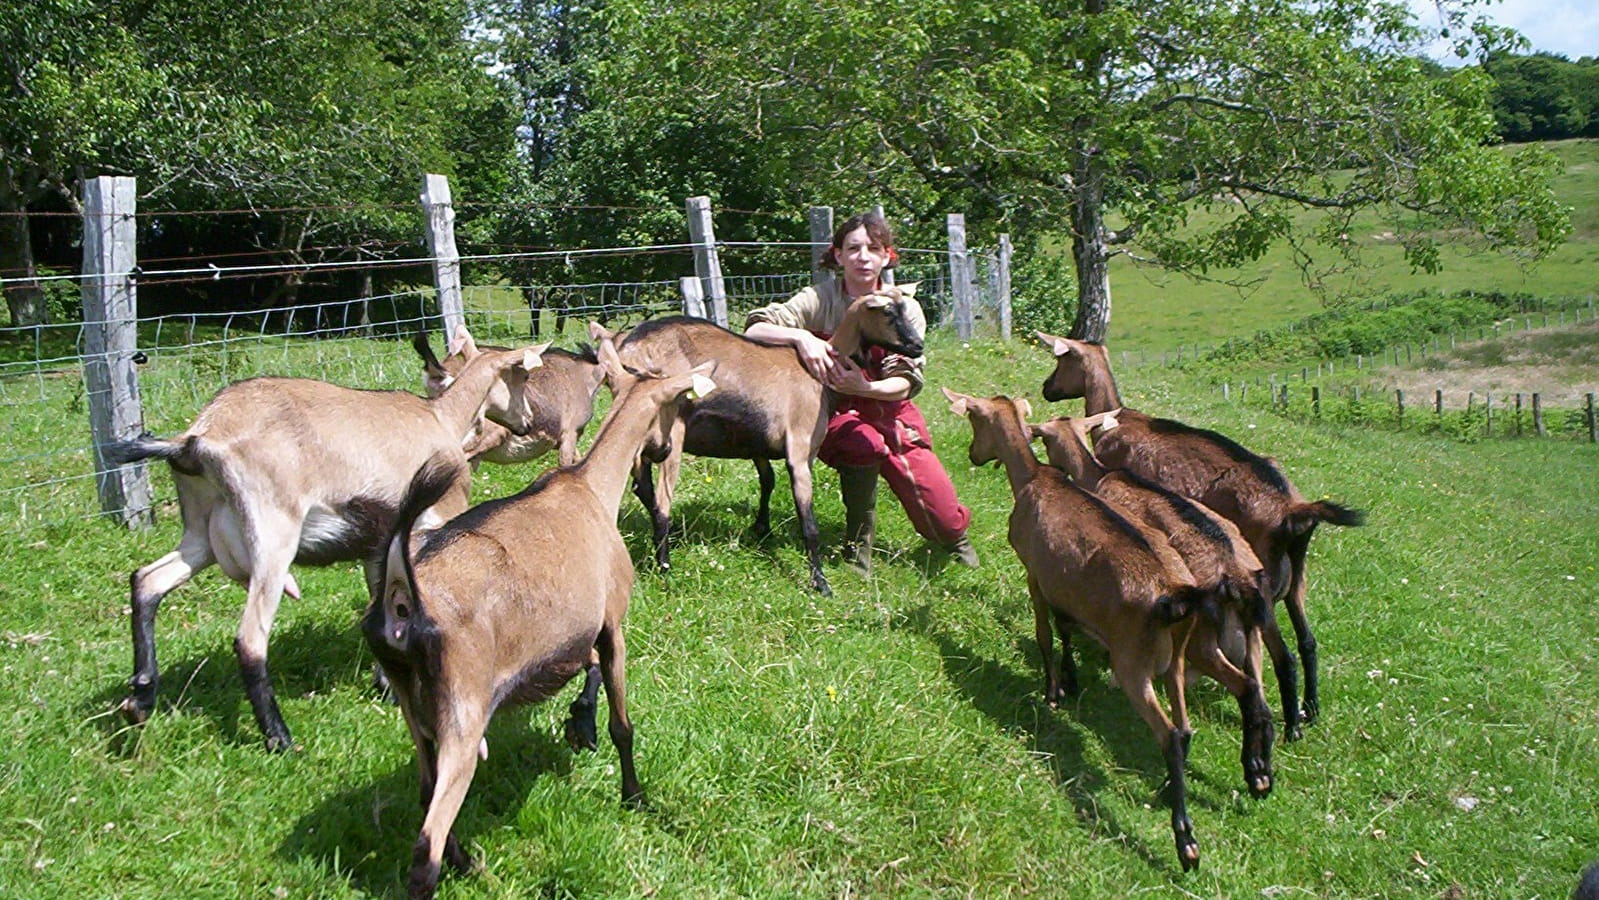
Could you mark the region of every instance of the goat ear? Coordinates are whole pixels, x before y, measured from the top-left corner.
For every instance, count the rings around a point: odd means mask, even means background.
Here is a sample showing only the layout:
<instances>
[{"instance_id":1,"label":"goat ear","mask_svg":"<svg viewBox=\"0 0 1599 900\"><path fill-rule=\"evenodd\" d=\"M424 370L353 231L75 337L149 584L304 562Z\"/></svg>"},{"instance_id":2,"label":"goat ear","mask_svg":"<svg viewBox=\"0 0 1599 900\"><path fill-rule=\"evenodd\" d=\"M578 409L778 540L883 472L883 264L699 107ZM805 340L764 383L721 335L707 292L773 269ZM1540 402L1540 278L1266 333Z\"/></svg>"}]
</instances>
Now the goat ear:
<instances>
[{"instance_id":1,"label":"goat ear","mask_svg":"<svg viewBox=\"0 0 1599 900\"><path fill-rule=\"evenodd\" d=\"M608 378L612 380L613 390L618 383L614 380L623 376L625 371L613 343L608 340L600 340L597 351L598 359Z\"/></svg>"},{"instance_id":2,"label":"goat ear","mask_svg":"<svg viewBox=\"0 0 1599 900\"><path fill-rule=\"evenodd\" d=\"M1038 424L1028 424L1028 432L1031 439L1043 439L1046 435L1045 429Z\"/></svg>"},{"instance_id":3,"label":"goat ear","mask_svg":"<svg viewBox=\"0 0 1599 900\"><path fill-rule=\"evenodd\" d=\"M893 305L896 301L896 297L880 292L866 296L865 301L865 305L867 309L879 310L887 308Z\"/></svg>"},{"instance_id":4,"label":"goat ear","mask_svg":"<svg viewBox=\"0 0 1599 900\"><path fill-rule=\"evenodd\" d=\"M1041 343L1049 347L1056 357L1063 356L1071 352L1071 345L1067 339L1045 333L1037 330L1035 334Z\"/></svg>"},{"instance_id":5,"label":"goat ear","mask_svg":"<svg viewBox=\"0 0 1599 900\"><path fill-rule=\"evenodd\" d=\"M691 375L691 383L688 392L689 399L698 399L712 392L716 387L714 381L702 374L696 372Z\"/></svg>"},{"instance_id":6,"label":"goat ear","mask_svg":"<svg viewBox=\"0 0 1599 900\"><path fill-rule=\"evenodd\" d=\"M1103 413L1099 426L1101 430L1106 431L1116 428L1119 424L1116 417L1120 410L1119 409Z\"/></svg>"},{"instance_id":7,"label":"goat ear","mask_svg":"<svg viewBox=\"0 0 1599 900\"><path fill-rule=\"evenodd\" d=\"M522 367L527 370L543 366L542 355L547 351L552 342L546 342L546 343L525 349L521 363Z\"/></svg>"},{"instance_id":8,"label":"goat ear","mask_svg":"<svg viewBox=\"0 0 1599 900\"><path fill-rule=\"evenodd\" d=\"M588 323L588 332L592 341L599 343L610 340L614 337L614 333L608 330L598 322L592 321Z\"/></svg>"},{"instance_id":9,"label":"goat ear","mask_svg":"<svg viewBox=\"0 0 1599 900\"><path fill-rule=\"evenodd\" d=\"M966 416L970 398L966 396L953 391L946 387L941 389L945 396L951 403L951 408L954 413L959 416Z\"/></svg>"},{"instance_id":10,"label":"goat ear","mask_svg":"<svg viewBox=\"0 0 1599 900\"><path fill-rule=\"evenodd\" d=\"M465 324L460 324L450 339L447 352L451 355L459 353L469 358L476 355L478 351L474 339Z\"/></svg>"},{"instance_id":11,"label":"goat ear","mask_svg":"<svg viewBox=\"0 0 1599 900\"><path fill-rule=\"evenodd\" d=\"M1025 398L1018 398L1014 401L1017 410L1024 420L1028 418L1032 415L1033 411L1029 401Z\"/></svg>"}]
</instances>

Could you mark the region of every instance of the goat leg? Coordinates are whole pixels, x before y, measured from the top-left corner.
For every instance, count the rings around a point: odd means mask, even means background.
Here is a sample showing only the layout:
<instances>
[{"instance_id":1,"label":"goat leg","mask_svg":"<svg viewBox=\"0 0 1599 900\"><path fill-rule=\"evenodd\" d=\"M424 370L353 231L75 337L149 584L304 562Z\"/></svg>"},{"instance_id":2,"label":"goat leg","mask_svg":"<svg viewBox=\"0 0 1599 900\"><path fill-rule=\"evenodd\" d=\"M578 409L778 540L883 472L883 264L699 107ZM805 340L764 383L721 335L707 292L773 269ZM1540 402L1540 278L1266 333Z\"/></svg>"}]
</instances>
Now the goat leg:
<instances>
[{"instance_id":1,"label":"goat leg","mask_svg":"<svg viewBox=\"0 0 1599 900\"><path fill-rule=\"evenodd\" d=\"M1288 551L1291 570L1290 582L1284 602L1294 628L1304 673L1303 719L1307 723L1312 722L1319 716L1319 691L1317 643L1305 613L1305 558L1312 531L1296 537Z\"/></svg>"},{"instance_id":2,"label":"goat leg","mask_svg":"<svg viewBox=\"0 0 1599 900\"><path fill-rule=\"evenodd\" d=\"M129 682L130 694L120 707L124 717L132 724L143 724L153 710L159 680L154 629L157 612L165 595L191 578L194 573L209 566L214 560L209 543L202 534L187 531L178 548L130 575L132 639L134 655L134 672Z\"/></svg>"},{"instance_id":3,"label":"goat leg","mask_svg":"<svg viewBox=\"0 0 1599 900\"><path fill-rule=\"evenodd\" d=\"M775 486L775 474L769 460L757 457L753 462L757 472L760 490L757 513L751 527L752 533L756 538L763 539L770 535L770 502Z\"/></svg>"},{"instance_id":4,"label":"goat leg","mask_svg":"<svg viewBox=\"0 0 1599 900\"><path fill-rule=\"evenodd\" d=\"M1186 809L1185 765L1191 734L1174 728L1167 736L1163 750L1167 764L1169 801L1172 808L1172 827L1176 849L1182 869L1186 872L1199 868L1199 847L1193 832L1193 825Z\"/></svg>"},{"instance_id":5,"label":"goat leg","mask_svg":"<svg viewBox=\"0 0 1599 900\"><path fill-rule=\"evenodd\" d=\"M569 705L569 716L564 723L564 734L569 747L575 752L597 750L597 734L596 715L598 690L601 682L601 673L597 655L592 652L585 674L585 681L579 697Z\"/></svg>"},{"instance_id":6,"label":"goat leg","mask_svg":"<svg viewBox=\"0 0 1599 900\"><path fill-rule=\"evenodd\" d=\"M625 641L619 623L607 623L602 628L596 644L609 710L608 728L610 737L618 753L621 770L621 792L623 803L641 809L645 804L643 792L636 774L633 747L634 730L626 711L626 689L625 672L626 652Z\"/></svg>"},{"instance_id":7,"label":"goat leg","mask_svg":"<svg viewBox=\"0 0 1599 900\"><path fill-rule=\"evenodd\" d=\"M295 748L289 731L279 709L267 664L268 639L288 574L288 560L277 561L264 558L257 560L249 582L249 594L234 646L247 692L257 724L265 738L267 749L272 752L284 752Z\"/></svg>"},{"instance_id":8,"label":"goat leg","mask_svg":"<svg viewBox=\"0 0 1599 900\"><path fill-rule=\"evenodd\" d=\"M448 857L453 869L470 869L471 861L452 834L452 827L474 775L477 762L477 750L486 722L474 714L453 725L451 730L440 735L436 764L436 778L421 832L414 846L408 889L411 898L430 898L434 895L443 861Z\"/></svg>"},{"instance_id":9,"label":"goat leg","mask_svg":"<svg viewBox=\"0 0 1599 900\"><path fill-rule=\"evenodd\" d=\"M807 555L811 589L824 596L832 596L831 587L821 567L819 530L816 521L813 504L813 475L808 446L790 446L787 461L793 495Z\"/></svg>"},{"instance_id":10,"label":"goat leg","mask_svg":"<svg viewBox=\"0 0 1599 900\"><path fill-rule=\"evenodd\" d=\"M1267 620L1262 632L1266 647L1272 659L1273 668L1278 684L1284 723L1284 740L1296 742L1302 735L1298 690L1299 662L1287 645L1274 616Z\"/></svg>"}]
</instances>

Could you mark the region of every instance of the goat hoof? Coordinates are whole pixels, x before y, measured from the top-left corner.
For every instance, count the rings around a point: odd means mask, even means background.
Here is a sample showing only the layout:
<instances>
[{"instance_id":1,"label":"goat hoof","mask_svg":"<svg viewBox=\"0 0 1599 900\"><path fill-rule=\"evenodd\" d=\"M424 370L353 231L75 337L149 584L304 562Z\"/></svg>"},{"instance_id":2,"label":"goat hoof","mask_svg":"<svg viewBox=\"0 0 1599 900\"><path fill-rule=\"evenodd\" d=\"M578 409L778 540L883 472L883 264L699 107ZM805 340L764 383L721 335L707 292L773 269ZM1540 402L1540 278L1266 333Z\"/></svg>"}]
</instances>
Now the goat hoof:
<instances>
[{"instance_id":1,"label":"goat hoof","mask_svg":"<svg viewBox=\"0 0 1599 900\"><path fill-rule=\"evenodd\" d=\"M623 801L623 805L632 810L640 812L647 811L652 807L642 791L633 794L624 796Z\"/></svg>"},{"instance_id":2,"label":"goat hoof","mask_svg":"<svg viewBox=\"0 0 1599 900\"><path fill-rule=\"evenodd\" d=\"M1247 785L1251 796L1257 799L1263 799L1271 793L1273 786L1273 777L1268 773L1257 773L1246 778Z\"/></svg>"},{"instance_id":3,"label":"goat hoof","mask_svg":"<svg viewBox=\"0 0 1599 900\"><path fill-rule=\"evenodd\" d=\"M303 746L294 742L288 733L285 732L279 735L268 735L265 739L265 745L268 752L275 753L300 752L304 750Z\"/></svg>"},{"instance_id":4,"label":"goat hoof","mask_svg":"<svg viewBox=\"0 0 1599 900\"><path fill-rule=\"evenodd\" d=\"M1304 705L1301 716L1303 721L1308 724L1313 722L1319 717L1319 702L1307 699Z\"/></svg>"},{"instance_id":5,"label":"goat hoof","mask_svg":"<svg viewBox=\"0 0 1599 900\"><path fill-rule=\"evenodd\" d=\"M150 706L140 702L137 698L130 696L123 700L119 707L119 711L122 716L131 726L142 726L148 720L151 710Z\"/></svg>"},{"instance_id":6,"label":"goat hoof","mask_svg":"<svg viewBox=\"0 0 1599 900\"><path fill-rule=\"evenodd\" d=\"M1184 872L1194 871L1199 869L1200 864L1198 843L1190 843L1179 847L1179 859Z\"/></svg>"},{"instance_id":7,"label":"goat hoof","mask_svg":"<svg viewBox=\"0 0 1599 900\"><path fill-rule=\"evenodd\" d=\"M565 720L564 727L565 738L572 752L593 751L597 750L597 729L593 719L581 720L575 717Z\"/></svg>"},{"instance_id":8,"label":"goat hoof","mask_svg":"<svg viewBox=\"0 0 1599 900\"><path fill-rule=\"evenodd\" d=\"M825 597L830 597L834 595L829 583L824 576L817 575L812 577L811 586L812 590Z\"/></svg>"},{"instance_id":9,"label":"goat hoof","mask_svg":"<svg viewBox=\"0 0 1599 900\"><path fill-rule=\"evenodd\" d=\"M1303 736L1302 727L1297 723L1284 726L1284 741L1293 742L1300 740Z\"/></svg>"},{"instance_id":10,"label":"goat hoof","mask_svg":"<svg viewBox=\"0 0 1599 900\"><path fill-rule=\"evenodd\" d=\"M447 839L444 851L444 859L455 873L462 874L469 874L478 870L478 865L472 858L461 846L459 842L452 833Z\"/></svg>"}]
</instances>

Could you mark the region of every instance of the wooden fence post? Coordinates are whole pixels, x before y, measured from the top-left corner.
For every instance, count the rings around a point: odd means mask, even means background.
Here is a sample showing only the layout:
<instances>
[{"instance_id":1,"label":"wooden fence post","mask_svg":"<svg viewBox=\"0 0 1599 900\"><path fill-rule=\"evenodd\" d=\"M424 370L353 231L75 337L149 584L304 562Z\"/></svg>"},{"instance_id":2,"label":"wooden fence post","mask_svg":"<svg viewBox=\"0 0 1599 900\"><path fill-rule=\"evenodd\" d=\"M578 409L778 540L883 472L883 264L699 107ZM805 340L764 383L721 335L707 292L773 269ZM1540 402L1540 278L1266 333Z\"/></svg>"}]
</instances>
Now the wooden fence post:
<instances>
[{"instance_id":1,"label":"wooden fence post","mask_svg":"<svg viewBox=\"0 0 1599 900\"><path fill-rule=\"evenodd\" d=\"M432 261L436 290L447 341L464 322L464 310L461 287L461 268L453 229L454 213L450 186L446 176L438 174L426 174L420 199L426 215L427 244Z\"/></svg>"},{"instance_id":2,"label":"wooden fence post","mask_svg":"<svg viewBox=\"0 0 1599 900\"><path fill-rule=\"evenodd\" d=\"M893 286L895 283L895 277L894 270L890 268L884 270L881 276L881 281L884 286ZM880 203L873 206L872 211L875 215L887 221L884 212L884 208Z\"/></svg>"},{"instance_id":3,"label":"wooden fence post","mask_svg":"<svg viewBox=\"0 0 1599 900\"><path fill-rule=\"evenodd\" d=\"M1321 409L1319 386L1312 386L1311 389L1313 413L1314 417L1319 418Z\"/></svg>"},{"instance_id":4,"label":"wooden fence post","mask_svg":"<svg viewBox=\"0 0 1599 900\"><path fill-rule=\"evenodd\" d=\"M1000 336L1003 341L1010 341L1012 328L1011 307L1011 280L1010 273L1013 248L1008 233L999 234L998 256L996 274L996 294L1000 327Z\"/></svg>"},{"instance_id":5,"label":"wooden fence post","mask_svg":"<svg viewBox=\"0 0 1599 900\"><path fill-rule=\"evenodd\" d=\"M1435 391L1435 414L1441 417L1443 409L1443 391L1439 389Z\"/></svg>"},{"instance_id":6,"label":"wooden fence post","mask_svg":"<svg viewBox=\"0 0 1599 900\"><path fill-rule=\"evenodd\" d=\"M1493 407L1491 390L1485 394L1485 436L1492 436L1493 416Z\"/></svg>"},{"instance_id":7,"label":"wooden fence post","mask_svg":"<svg viewBox=\"0 0 1599 900\"><path fill-rule=\"evenodd\" d=\"M1404 403L1404 393L1402 389L1396 389L1396 405L1397 411L1396 418L1400 425L1403 425Z\"/></svg>"},{"instance_id":8,"label":"wooden fence post","mask_svg":"<svg viewBox=\"0 0 1599 900\"><path fill-rule=\"evenodd\" d=\"M153 523L152 495L145 462L113 467L105 460L103 447L110 441L134 439L144 430L137 366L137 288L130 276L136 264L136 181L133 177L99 176L85 183L83 193L83 257L81 286L85 335L84 369L98 492L102 511L114 515L126 527L142 527Z\"/></svg>"},{"instance_id":9,"label":"wooden fence post","mask_svg":"<svg viewBox=\"0 0 1599 900\"><path fill-rule=\"evenodd\" d=\"M973 333L973 324L971 268L967 247L964 214L951 212L947 217L950 280L953 302L953 313L958 337L962 340L969 340Z\"/></svg>"},{"instance_id":10,"label":"wooden fence post","mask_svg":"<svg viewBox=\"0 0 1599 900\"><path fill-rule=\"evenodd\" d=\"M1541 397L1539 393L1535 392L1531 394L1532 406L1532 410L1534 429L1537 436L1542 437L1546 435L1546 431L1541 408Z\"/></svg>"},{"instance_id":11,"label":"wooden fence post","mask_svg":"<svg viewBox=\"0 0 1599 900\"><path fill-rule=\"evenodd\" d=\"M1522 394L1518 392L1515 395L1515 411L1514 434L1516 437L1520 437L1522 432L1522 424L1521 426L1523 401Z\"/></svg>"},{"instance_id":12,"label":"wooden fence post","mask_svg":"<svg viewBox=\"0 0 1599 900\"><path fill-rule=\"evenodd\" d=\"M1586 394L1586 414L1589 437L1591 443L1599 443L1599 421L1596 421L1595 395L1592 391Z\"/></svg>"},{"instance_id":13,"label":"wooden fence post","mask_svg":"<svg viewBox=\"0 0 1599 900\"><path fill-rule=\"evenodd\" d=\"M701 282L699 278L694 276L682 276L680 280L680 289L683 296L683 311L684 315L697 318L705 318L706 314Z\"/></svg>"},{"instance_id":14,"label":"wooden fence post","mask_svg":"<svg viewBox=\"0 0 1599 900\"><path fill-rule=\"evenodd\" d=\"M728 315L725 286L716 246L709 196L689 197L686 203L687 216L696 274L702 281L703 295L709 299L709 311L714 322L723 327L728 327Z\"/></svg>"},{"instance_id":15,"label":"wooden fence post","mask_svg":"<svg viewBox=\"0 0 1599 900\"><path fill-rule=\"evenodd\" d=\"M813 284L819 292L825 291L825 285L830 284L836 276L832 269L823 266L823 261L831 248L831 241L833 229L833 208L826 206L813 206L809 208L808 217L810 235Z\"/></svg>"}]
</instances>

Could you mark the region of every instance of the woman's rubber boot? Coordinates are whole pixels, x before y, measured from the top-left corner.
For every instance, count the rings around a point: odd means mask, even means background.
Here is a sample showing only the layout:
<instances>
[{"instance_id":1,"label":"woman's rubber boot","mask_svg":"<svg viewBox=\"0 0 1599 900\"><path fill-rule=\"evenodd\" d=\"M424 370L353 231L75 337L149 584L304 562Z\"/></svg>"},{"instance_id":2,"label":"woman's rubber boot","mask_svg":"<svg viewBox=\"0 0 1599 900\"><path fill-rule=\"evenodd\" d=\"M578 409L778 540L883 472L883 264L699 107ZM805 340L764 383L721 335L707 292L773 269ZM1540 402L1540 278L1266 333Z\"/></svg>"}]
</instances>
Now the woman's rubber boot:
<instances>
[{"instance_id":1,"label":"woman's rubber boot","mask_svg":"<svg viewBox=\"0 0 1599 900\"><path fill-rule=\"evenodd\" d=\"M980 564L976 551L967 534L963 534L958 540L944 547L952 558L963 565L974 569L979 568Z\"/></svg>"},{"instance_id":2,"label":"woman's rubber boot","mask_svg":"<svg viewBox=\"0 0 1599 900\"><path fill-rule=\"evenodd\" d=\"M876 519L876 497L879 474L877 466L849 466L838 468L842 498L846 512L844 559L847 564L864 576L870 574Z\"/></svg>"}]
</instances>

